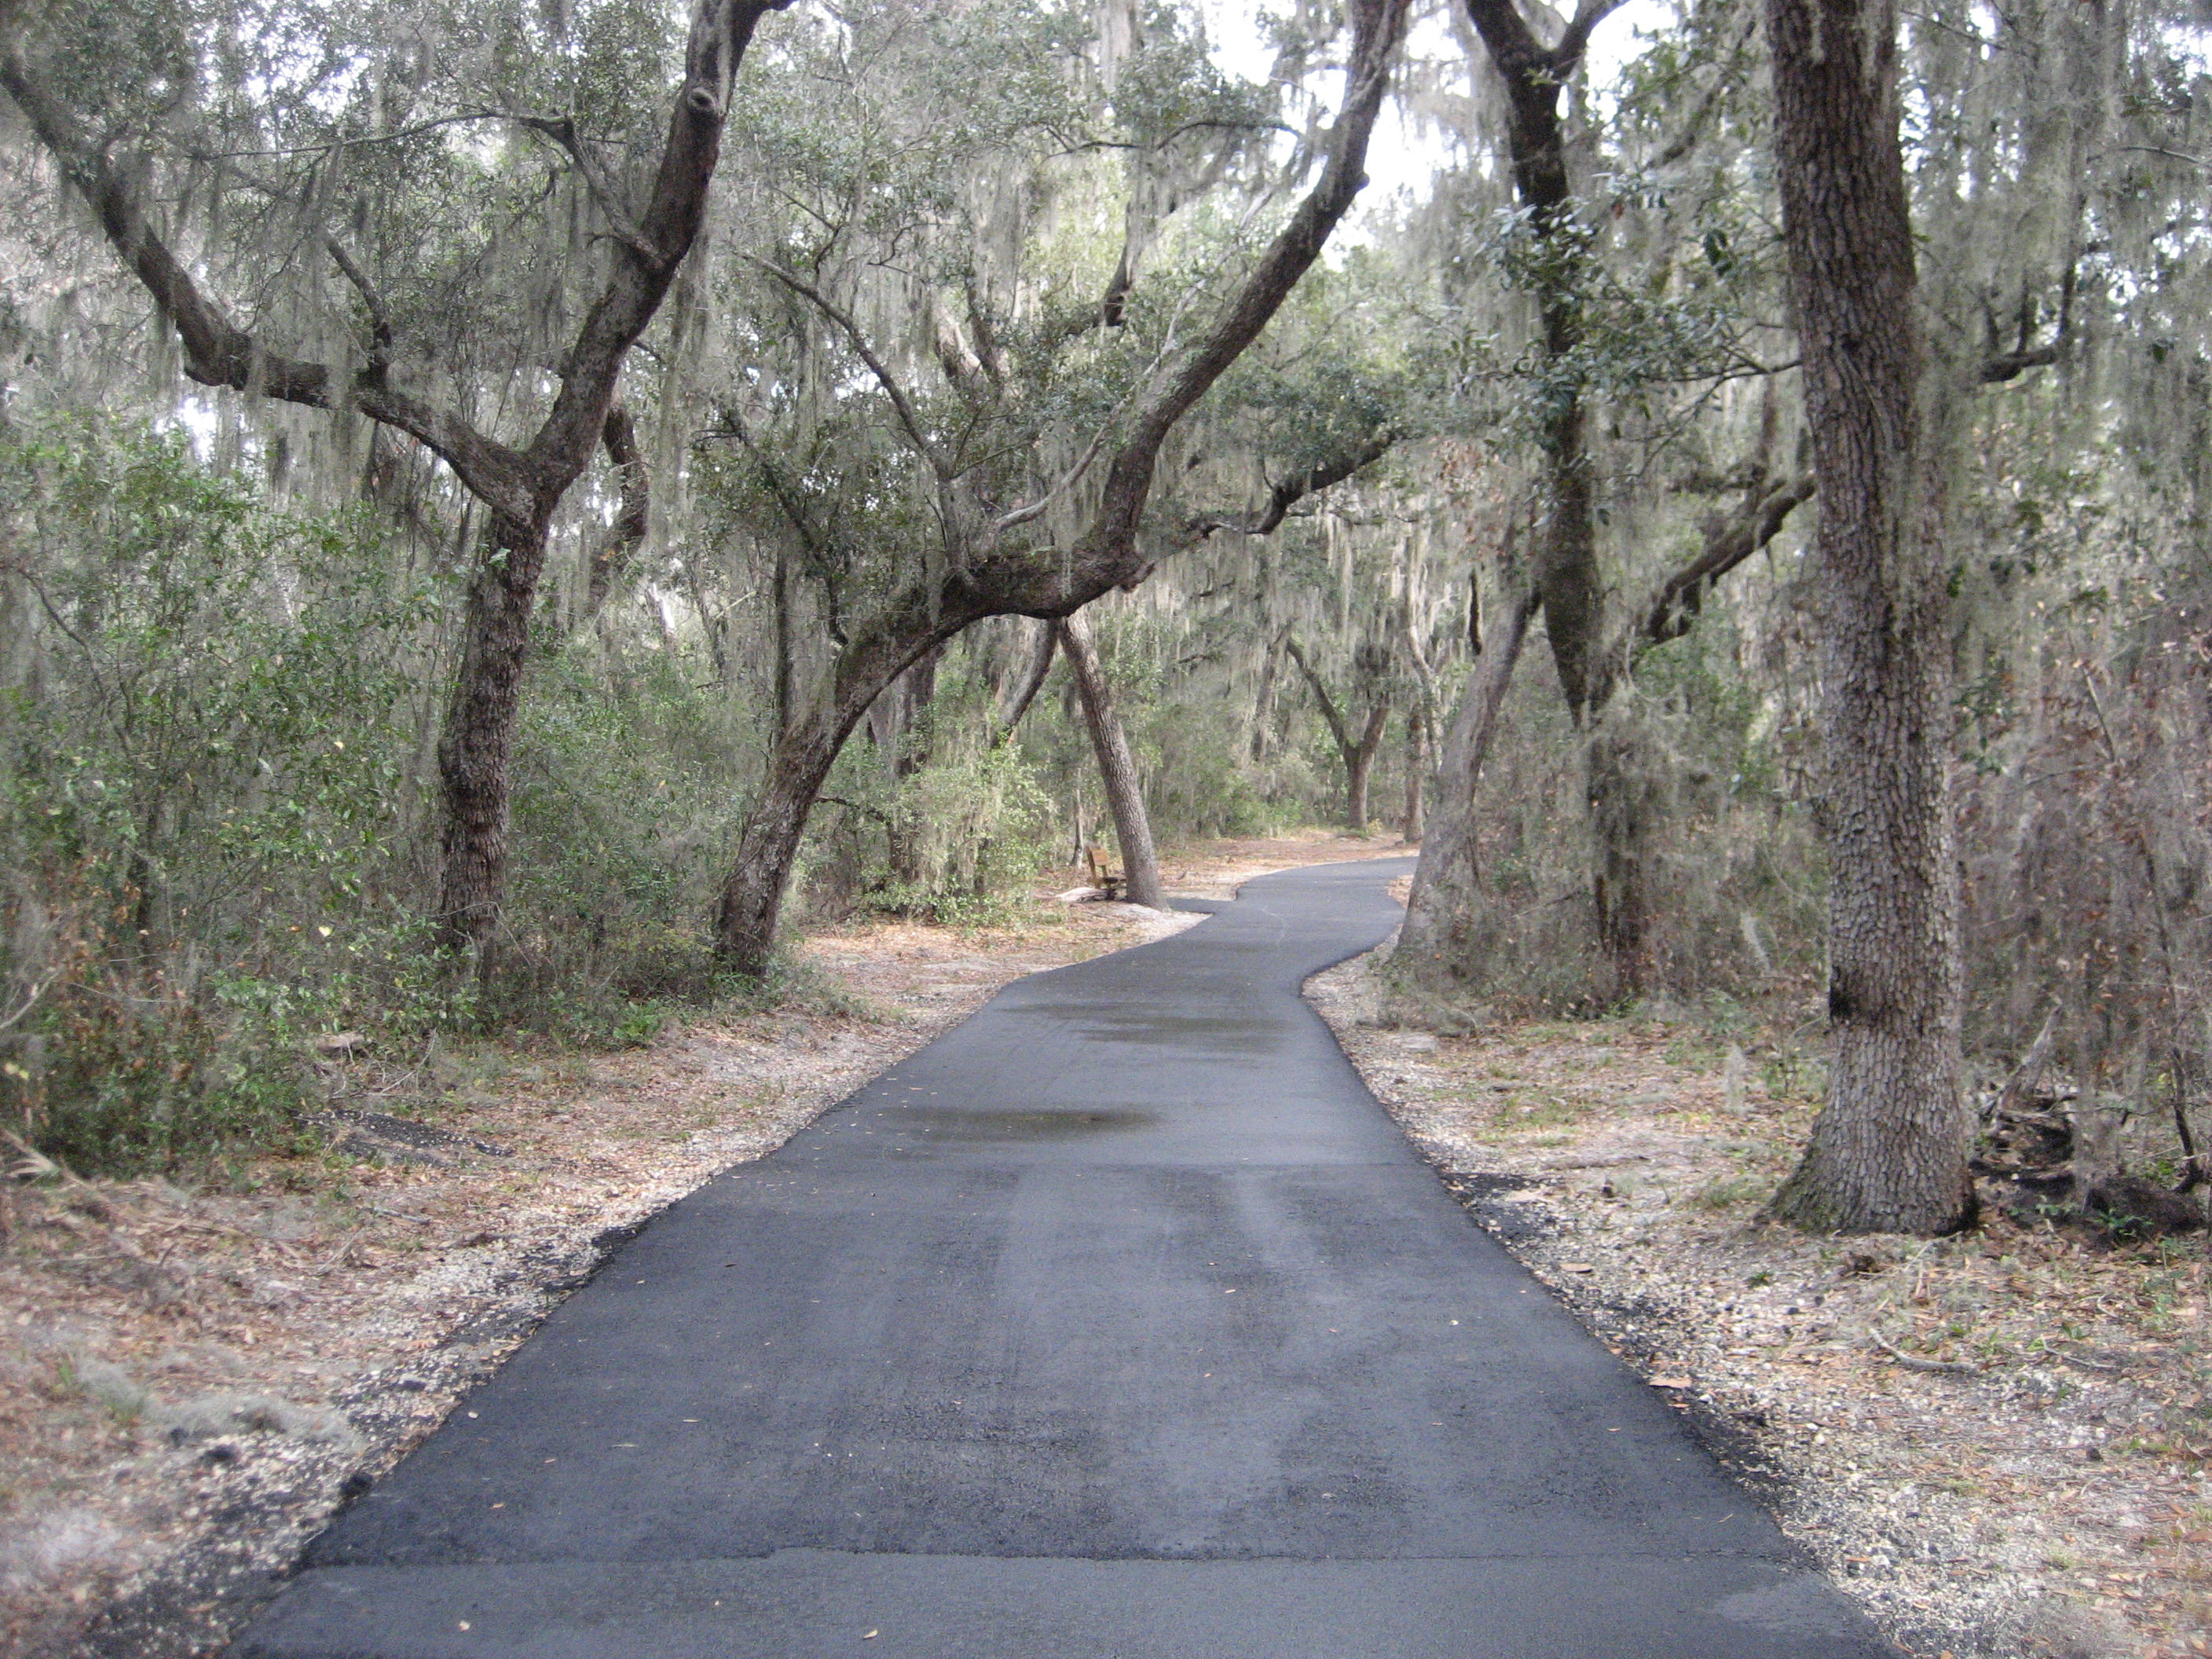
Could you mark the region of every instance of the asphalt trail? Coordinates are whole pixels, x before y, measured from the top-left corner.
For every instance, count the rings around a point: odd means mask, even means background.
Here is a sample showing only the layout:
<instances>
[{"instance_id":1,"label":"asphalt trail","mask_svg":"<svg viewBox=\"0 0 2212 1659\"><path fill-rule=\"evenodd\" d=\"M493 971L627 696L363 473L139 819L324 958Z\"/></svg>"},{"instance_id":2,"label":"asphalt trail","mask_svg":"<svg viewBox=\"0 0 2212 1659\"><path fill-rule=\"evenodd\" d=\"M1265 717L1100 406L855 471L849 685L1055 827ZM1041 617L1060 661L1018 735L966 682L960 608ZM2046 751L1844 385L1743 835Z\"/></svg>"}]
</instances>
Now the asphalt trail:
<instances>
[{"instance_id":1,"label":"asphalt trail","mask_svg":"<svg viewBox=\"0 0 2212 1659\"><path fill-rule=\"evenodd\" d=\"M1893 1654L1690 1437L1669 1410L1468 1219L1387 1118L1297 991L1309 975L1379 942L1396 922L1392 860L1297 871L1252 882L1235 904L1176 939L1024 980L762 1161L730 1172L665 1212L625 1246L420 1449L315 1541L301 1574L230 1651L240 1659L1869 1659Z\"/></svg>"}]
</instances>

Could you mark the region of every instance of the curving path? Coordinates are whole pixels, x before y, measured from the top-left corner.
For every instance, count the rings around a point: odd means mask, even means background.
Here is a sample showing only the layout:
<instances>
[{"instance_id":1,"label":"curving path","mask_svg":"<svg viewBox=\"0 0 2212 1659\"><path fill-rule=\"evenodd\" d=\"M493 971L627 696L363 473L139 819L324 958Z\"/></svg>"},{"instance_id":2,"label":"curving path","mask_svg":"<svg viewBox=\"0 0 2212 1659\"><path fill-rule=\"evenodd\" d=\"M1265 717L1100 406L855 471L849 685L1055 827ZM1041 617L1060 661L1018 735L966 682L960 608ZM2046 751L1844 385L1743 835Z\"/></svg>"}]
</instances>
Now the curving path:
<instances>
[{"instance_id":1,"label":"curving path","mask_svg":"<svg viewBox=\"0 0 2212 1659\"><path fill-rule=\"evenodd\" d=\"M471 1656L629 1659L1842 1659L1893 1655L1687 1436L1678 1419L1467 1218L1376 1103L1297 990L1308 975L1380 941L1399 915L1384 886L1410 862L1389 860L1265 877L1214 918L1170 940L1026 979L759 1163L735 1170L673 1206L618 1252L435 1435L313 1544L304 1571L231 1651L243 1659Z\"/></svg>"}]
</instances>

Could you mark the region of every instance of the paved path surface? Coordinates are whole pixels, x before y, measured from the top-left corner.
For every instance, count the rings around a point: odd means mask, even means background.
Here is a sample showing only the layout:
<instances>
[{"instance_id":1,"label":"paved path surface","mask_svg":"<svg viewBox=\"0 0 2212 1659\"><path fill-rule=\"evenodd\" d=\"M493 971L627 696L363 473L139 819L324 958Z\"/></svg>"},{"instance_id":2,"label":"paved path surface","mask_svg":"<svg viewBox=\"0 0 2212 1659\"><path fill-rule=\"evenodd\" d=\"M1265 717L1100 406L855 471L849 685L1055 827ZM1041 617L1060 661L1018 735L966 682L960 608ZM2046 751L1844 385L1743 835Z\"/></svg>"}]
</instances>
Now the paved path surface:
<instances>
[{"instance_id":1,"label":"paved path surface","mask_svg":"<svg viewBox=\"0 0 2212 1659\"><path fill-rule=\"evenodd\" d=\"M1889 1653L1642 1385L1472 1224L1409 1149L1297 993L1306 975L1382 939L1398 917L1384 884L1409 866L1391 860L1266 877L1222 914L1171 940L1027 979L763 1160L729 1173L653 1220L418 1450L315 1543L306 1571L232 1651L241 1659L517 1656L617 1659L1869 1659Z\"/></svg>"}]
</instances>

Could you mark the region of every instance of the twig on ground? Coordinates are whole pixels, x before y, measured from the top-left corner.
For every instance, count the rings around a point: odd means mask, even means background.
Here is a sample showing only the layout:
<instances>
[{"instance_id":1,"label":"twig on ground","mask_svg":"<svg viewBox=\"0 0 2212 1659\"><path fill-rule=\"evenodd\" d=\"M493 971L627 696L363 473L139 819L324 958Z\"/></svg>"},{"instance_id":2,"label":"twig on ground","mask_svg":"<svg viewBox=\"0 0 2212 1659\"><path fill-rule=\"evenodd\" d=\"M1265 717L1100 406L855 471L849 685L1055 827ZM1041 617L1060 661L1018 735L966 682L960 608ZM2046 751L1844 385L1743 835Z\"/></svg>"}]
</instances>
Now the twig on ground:
<instances>
[{"instance_id":1,"label":"twig on ground","mask_svg":"<svg viewBox=\"0 0 2212 1659\"><path fill-rule=\"evenodd\" d=\"M352 1231L325 1261L313 1270L317 1277L325 1276L339 1266L368 1230L365 1225Z\"/></svg>"},{"instance_id":2,"label":"twig on ground","mask_svg":"<svg viewBox=\"0 0 2212 1659\"><path fill-rule=\"evenodd\" d=\"M1873 1343L1894 1363L1907 1370L1934 1375L1976 1376L1982 1374L1983 1367L1969 1363L1927 1359L1902 1352L1877 1334L1869 1333Z\"/></svg>"}]
</instances>

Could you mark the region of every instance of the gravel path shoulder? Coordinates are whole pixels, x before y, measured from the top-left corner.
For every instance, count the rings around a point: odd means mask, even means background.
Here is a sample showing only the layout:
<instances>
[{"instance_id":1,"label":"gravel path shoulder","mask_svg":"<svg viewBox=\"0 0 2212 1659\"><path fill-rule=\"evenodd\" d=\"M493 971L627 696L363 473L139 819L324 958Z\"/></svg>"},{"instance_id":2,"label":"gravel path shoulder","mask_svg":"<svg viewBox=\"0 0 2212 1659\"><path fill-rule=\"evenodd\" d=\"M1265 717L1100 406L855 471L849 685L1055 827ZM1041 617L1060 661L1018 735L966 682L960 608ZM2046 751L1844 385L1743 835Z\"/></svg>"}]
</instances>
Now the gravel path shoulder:
<instances>
[{"instance_id":1,"label":"gravel path shoulder","mask_svg":"<svg viewBox=\"0 0 2212 1659\"><path fill-rule=\"evenodd\" d=\"M1689 1021L1507 1023L1465 1037L1382 1026L1370 956L1316 977L1307 989L1370 1085L1474 1215L1617 1351L1675 1397L1709 1442L1773 1506L1784 1526L1911 1652L1936 1659L2171 1659L2212 1652L2212 1328L2203 1241L2119 1250L2001 1218L1960 1240L1807 1238L1753 1220L1811 1121L1813 1083L1792 1051Z\"/></svg>"}]
</instances>

